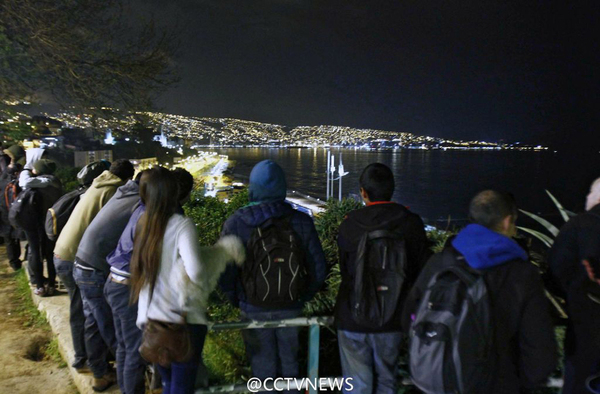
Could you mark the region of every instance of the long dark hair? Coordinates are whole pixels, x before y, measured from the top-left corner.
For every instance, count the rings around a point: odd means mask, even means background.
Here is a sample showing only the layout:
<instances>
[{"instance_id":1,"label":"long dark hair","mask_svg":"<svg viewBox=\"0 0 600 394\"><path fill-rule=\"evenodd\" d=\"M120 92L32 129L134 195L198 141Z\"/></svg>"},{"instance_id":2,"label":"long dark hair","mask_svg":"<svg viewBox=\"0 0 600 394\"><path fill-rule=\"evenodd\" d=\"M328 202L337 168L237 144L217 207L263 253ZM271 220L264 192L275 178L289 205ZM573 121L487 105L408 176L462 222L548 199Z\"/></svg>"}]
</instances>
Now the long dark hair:
<instances>
[{"instance_id":1,"label":"long dark hair","mask_svg":"<svg viewBox=\"0 0 600 394\"><path fill-rule=\"evenodd\" d=\"M137 223L132 257L130 265L131 273L131 302L137 302L141 290L147 283L150 287L150 292L153 291L160 266L164 234L169 220L176 210L178 199L178 187L176 179L168 169L161 167L155 167L143 174L140 184L140 198L145 205L146 209Z\"/></svg>"}]
</instances>

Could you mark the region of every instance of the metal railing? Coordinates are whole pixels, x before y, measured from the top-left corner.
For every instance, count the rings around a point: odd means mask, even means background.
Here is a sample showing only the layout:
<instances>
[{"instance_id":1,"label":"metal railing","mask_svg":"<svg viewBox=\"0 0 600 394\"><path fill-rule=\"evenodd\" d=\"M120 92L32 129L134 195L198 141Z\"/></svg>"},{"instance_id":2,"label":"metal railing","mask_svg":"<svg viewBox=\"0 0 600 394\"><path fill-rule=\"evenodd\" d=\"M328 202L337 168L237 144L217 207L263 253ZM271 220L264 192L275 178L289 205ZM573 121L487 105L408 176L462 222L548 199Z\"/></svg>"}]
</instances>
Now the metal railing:
<instances>
[{"instance_id":1,"label":"metal railing","mask_svg":"<svg viewBox=\"0 0 600 394\"><path fill-rule=\"evenodd\" d=\"M295 327L309 327L308 344L309 348L308 355L307 376L309 381L315 382L319 377L320 330L321 326L332 326L333 322L333 317L329 316L323 317L314 317L306 318L302 317L270 321L259 321L249 320L221 323L209 323L207 329L217 331L255 329ZM249 392L247 384L232 384L200 388L195 391L195 394L224 393L234 393ZM297 386L295 381L289 382L289 387L287 383L284 389L299 390L308 390L309 394L316 394L318 391L316 387L310 385L307 380L298 378L304 383L300 386ZM554 388L562 388L564 379L550 378L545 387ZM327 377L325 385L333 386L334 379L341 379L338 377ZM413 384L410 379L403 379L401 383L404 386L412 386Z\"/></svg>"},{"instance_id":2,"label":"metal railing","mask_svg":"<svg viewBox=\"0 0 600 394\"><path fill-rule=\"evenodd\" d=\"M308 357L307 375L309 380L314 381L318 379L319 363L320 337L320 326L331 326L333 322L333 317L327 316L325 317L317 317L303 318L303 317L288 319L269 321L259 321L249 320L233 322L219 323L209 323L208 329L215 331L274 328L293 327L309 327L308 346L309 346ZM229 392L227 393L245 392L249 391L246 384L234 384L217 386L213 386L197 389L194 394L217 393ZM317 389L305 383L304 387L294 387L294 382L290 382L290 388L308 389L310 394L317 394Z\"/></svg>"}]
</instances>

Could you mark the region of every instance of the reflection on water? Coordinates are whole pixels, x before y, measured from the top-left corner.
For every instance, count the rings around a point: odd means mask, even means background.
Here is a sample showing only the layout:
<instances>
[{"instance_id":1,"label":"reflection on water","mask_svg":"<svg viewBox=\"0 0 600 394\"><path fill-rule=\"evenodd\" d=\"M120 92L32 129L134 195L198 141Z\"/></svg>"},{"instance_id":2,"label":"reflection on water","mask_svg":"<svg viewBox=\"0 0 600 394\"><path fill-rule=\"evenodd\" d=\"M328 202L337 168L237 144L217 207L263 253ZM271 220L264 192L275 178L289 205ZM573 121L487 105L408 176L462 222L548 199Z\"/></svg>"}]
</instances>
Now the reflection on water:
<instances>
[{"instance_id":1,"label":"reflection on water","mask_svg":"<svg viewBox=\"0 0 600 394\"><path fill-rule=\"evenodd\" d=\"M361 171L368 163L381 162L391 167L395 175L396 181L395 200L410 207L414 211L429 219L447 218L466 219L469 200L478 191L489 188L512 192L523 209L547 214L556 212L543 189L549 189L568 209L581 210L590 182L600 175L600 160L578 157L563 157L549 152L479 151L438 151L408 150L393 152L382 152L347 149L331 149L338 163L341 154L346 172L351 172L343 180L343 193L358 193L358 179ZM289 188L314 196L324 197L326 188L325 175L327 160L326 149L308 149L229 148L216 150L236 161L235 173L248 176L253 166L261 160L272 159L279 163L286 171ZM338 184L336 180L334 196L338 196Z\"/></svg>"}]
</instances>

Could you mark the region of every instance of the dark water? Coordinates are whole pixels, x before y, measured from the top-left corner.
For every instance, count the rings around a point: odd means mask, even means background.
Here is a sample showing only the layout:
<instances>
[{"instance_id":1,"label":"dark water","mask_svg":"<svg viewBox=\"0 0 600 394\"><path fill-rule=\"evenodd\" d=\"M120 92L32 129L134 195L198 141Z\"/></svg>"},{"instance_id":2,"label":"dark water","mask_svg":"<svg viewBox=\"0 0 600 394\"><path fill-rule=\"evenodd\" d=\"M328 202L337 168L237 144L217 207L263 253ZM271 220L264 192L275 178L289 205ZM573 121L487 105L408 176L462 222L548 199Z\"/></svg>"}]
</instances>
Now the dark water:
<instances>
[{"instance_id":1,"label":"dark water","mask_svg":"<svg viewBox=\"0 0 600 394\"><path fill-rule=\"evenodd\" d=\"M409 150L397 152L380 152L344 149L333 149L332 153L338 158L341 151L345 170L351 172L343 180L343 193L358 193L358 178L362 169L369 163L380 162L391 167L396 177L396 191L393 198L430 221L451 217L454 221L465 219L468 204L474 193L487 188L513 192L521 208L545 215L552 220L557 212L544 190L548 188L567 209L578 211L583 210L585 198L590 184L596 177L600 177L600 154L589 157L548 152L490 151L435 151ZM256 163L266 158L276 160L286 171L289 187L312 196L324 197L326 192L325 173L327 158L325 149L293 149L238 148L217 150L236 161L235 173L247 176ZM335 193L337 198L338 183L336 182Z\"/></svg>"}]
</instances>

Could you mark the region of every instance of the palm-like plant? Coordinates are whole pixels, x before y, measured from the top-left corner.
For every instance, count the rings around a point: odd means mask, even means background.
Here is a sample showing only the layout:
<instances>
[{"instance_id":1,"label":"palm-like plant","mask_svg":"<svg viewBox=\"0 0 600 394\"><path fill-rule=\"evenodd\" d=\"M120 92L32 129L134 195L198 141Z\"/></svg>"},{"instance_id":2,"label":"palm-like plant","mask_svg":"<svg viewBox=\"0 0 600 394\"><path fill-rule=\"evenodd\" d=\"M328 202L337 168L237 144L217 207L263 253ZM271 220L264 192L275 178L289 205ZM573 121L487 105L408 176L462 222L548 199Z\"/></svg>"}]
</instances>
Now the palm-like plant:
<instances>
[{"instance_id":1,"label":"palm-like plant","mask_svg":"<svg viewBox=\"0 0 600 394\"><path fill-rule=\"evenodd\" d=\"M550 235L536 230L520 226L516 227L520 230L531 235L540 241L549 249L553 246L554 240L559 235L559 229L547 220L533 213L520 209L519 211L539 223ZM553 304L561 318L566 319L567 315L564 308L564 300L552 294L546 289L546 294L548 298ZM558 210L565 223L569 221L570 217L575 216L575 213L564 208L560 202L546 189L546 192ZM532 263L538 266L543 275L547 271L547 267L544 263L544 259L533 256Z\"/></svg>"}]
</instances>

